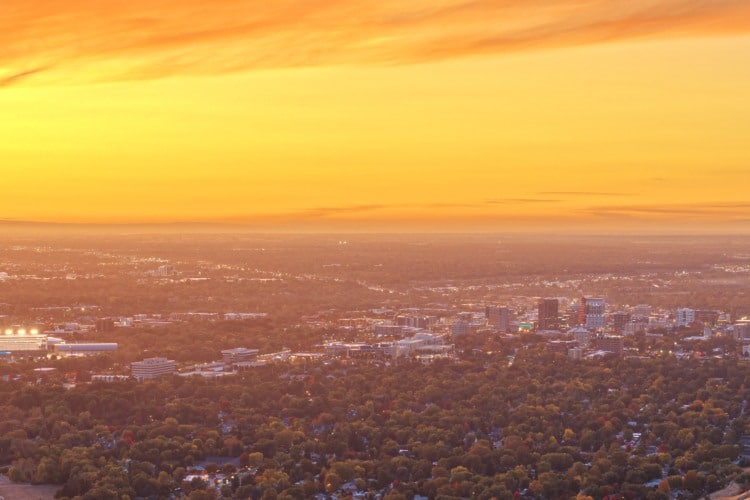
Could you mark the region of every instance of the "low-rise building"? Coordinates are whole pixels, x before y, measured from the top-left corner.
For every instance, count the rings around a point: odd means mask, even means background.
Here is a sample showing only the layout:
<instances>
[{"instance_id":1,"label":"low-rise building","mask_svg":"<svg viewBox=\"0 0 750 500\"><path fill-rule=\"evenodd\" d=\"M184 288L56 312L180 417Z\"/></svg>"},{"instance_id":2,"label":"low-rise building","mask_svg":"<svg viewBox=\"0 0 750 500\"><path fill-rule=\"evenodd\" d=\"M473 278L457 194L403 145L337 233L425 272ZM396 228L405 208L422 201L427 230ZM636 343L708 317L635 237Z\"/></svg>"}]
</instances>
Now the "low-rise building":
<instances>
[{"instance_id":1,"label":"low-rise building","mask_svg":"<svg viewBox=\"0 0 750 500\"><path fill-rule=\"evenodd\" d=\"M93 382L97 381L102 382L112 382L125 381L131 378L126 375L104 374L95 374L91 376L91 381Z\"/></svg>"},{"instance_id":2,"label":"low-rise building","mask_svg":"<svg viewBox=\"0 0 750 500\"><path fill-rule=\"evenodd\" d=\"M264 318L267 317L267 313L224 313L224 320L243 320Z\"/></svg>"},{"instance_id":3,"label":"low-rise building","mask_svg":"<svg viewBox=\"0 0 750 500\"><path fill-rule=\"evenodd\" d=\"M162 376L171 374L176 371L176 362L162 357L156 357L152 358L147 358L142 361L131 363L131 376L139 381L156 378Z\"/></svg>"},{"instance_id":4,"label":"low-rise building","mask_svg":"<svg viewBox=\"0 0 750 500\"><path fill-rule=\"evenodd\" d=\"M598 350L610 352L620 356L623 354L624 346L624 340L622 336L618 336L605 335L596 338L595 346Z\"/></svg>"},{"instance_id":5,"label":"low-rise building","mask_svg":"<svg viewBox=\"0 0 750 500\"><path fill-rule=\"evenodd\" d=\"M41 354L47 351L47 336L36 333L28 332L24 329L5 329L4 334L0 334L0 352L7 354Z\"/></svg>"},{"instance_id":6,"label":"low-rise building","mask_svg":"<svg viewBox=\"0 0 750 500\"><path fill-rule=\"evenodd\" d=\"M252 361L257 359L259 353L259 349L250 349L241 347L239 348L227 349L221 351L222 357L225 363L230 363Z\"/></svg>"},{"instance_id":7,"label":"low-rise building","mask_svg":"<svg viewBox=\"0 0 750 500\"><path fill-rule=\"evenodd\" d=\"M451 331L452 335L464 335L470 332L470 323L463 320L459 320L454 323L451 327Z\"/></svg>"},{"instance_id":8,"label":"low-rise building","mask_svg":"<svg viewBox=\"0 0 750 500\"><path fill-rule=\"evenodd\" d=\"M55 343L53 346L53 353L64 356L77 356L96 355L115 351L119 348L117 343L76 343L72 344L64 343Z\"/></svg>"},{"instance_id":9,"label":"low-rise building","mask_svg":"<svg viewBox=\"0 0 750 500\"><path fill-rule=\"evenodd\" d=\"M370 347L368 344L361 342L345 342L335 341L324 344L324 351L326 355L332 356L347 357L355 355L361 351Z\"/></svg>"},{"instance_id":10,"label":"low-rise building","mask_svg":"<svg viewBox=\"0 0 750 500\"><path fill-rule=\"evenodd\" d=\"M570 358L578 360L583 358L583 349L579 347L577 347L569 349L567 353Z\"/></svg>"},{"instance_id":11,"label":"low-rise building","mask_svg":"<svg viewBox=\"0 0 750 500\"><path fill-rule=\"evenodd\" d=\"M374 333L379 336L402 336L403 326L386 323L380 323L373 326Z\"/></svg>"},{"instance_id":12,"label":"low-rise building","mask_svg":"<svg viewBox=\"0 0 750 500\"><path fill-rule=\"evenodd\" d=\"M750 339L750 322L746 319L741 319L736 322L734 326L734 333L736 338L740 340Z\"/></svg>"},{"instance_id":13,"label":"low-rise building","mask_svg":"<svg viewBox=\"0 0 750 500\"><path fill-rule=\"evenodd\" d=\"M566 355L570 349L578 347L578 343L574 340L552 340L547 343L547 349L551 352L553 352L561 354Z\"/></svg>"},{"instance_id":14,"label":"low-rise building","mask_svg":"<svg viewBox=\"0 0 750 500\"><path fill-rule=\"evenodd\" d=\"M568 334L572 335L574 339L580 346L585 348L589 346L591 342L592 335L590 331L583 327L579 327L568 330Z\"/></svg>"}]
</instances>

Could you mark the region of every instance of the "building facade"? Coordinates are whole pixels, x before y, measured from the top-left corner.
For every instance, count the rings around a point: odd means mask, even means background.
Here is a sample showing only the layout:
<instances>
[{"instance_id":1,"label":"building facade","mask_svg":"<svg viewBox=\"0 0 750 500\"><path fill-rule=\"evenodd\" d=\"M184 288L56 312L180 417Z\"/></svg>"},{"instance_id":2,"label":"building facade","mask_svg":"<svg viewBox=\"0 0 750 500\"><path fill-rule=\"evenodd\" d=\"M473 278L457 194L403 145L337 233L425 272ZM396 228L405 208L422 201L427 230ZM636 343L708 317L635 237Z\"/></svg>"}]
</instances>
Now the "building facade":
<instances>
[{"instance_id":1,"label":"building facade","mask_svg":"<svg viewBox=\"0 0 750 500\"><path fill-rule=\"evenodd\" d=\"M539 300L538 305L538 330L555 330L559 329L559 301L555 298L544 298Z\"/></svg>"},{"instance_id":2,"label":"building facade","mask_svg":"<svg viewBox=\"0 0 750 500\"><path fill-rule=\"evenodd\" d=\"M675 327L685 327L690 325L695 322L695 310L688 308L677 308L675 316Z\"/></svg>"},{"instance_id":3,"label":"building facade","mask_svg":"<svg viewBox=\"0 0 750 500\"><path fill-rule=\"evenodd\" d=\"M259 349L250 349L242 347L238 348L222 350L221 352L224 363L232 363L239 362L252 361L256 360L259 353Z\"/></svg>"},{"instance_id":4,"label":"building facade","mask_svg":"<svg viewBox=\"0 0 750 500\"><path fill-rule=\"evenodd\" d=\"M624 348L624 340L622 336L612 336L608 335L608 336L597 337L596 342L596 348L600 350L610 352L620 356L623 354Z\"/></svg>"},{"instance_id":5,"label":"building facade","mask_svg":"<svg viewBox=\"0 0 750 500\"><path fill-rule=\"evenodd\" d=\"M487 306L485 309L485 316L489 325L496 330L503 333L506 333L510 330L511 314L509 307L499 306Z\"/></svg>"},{"instance_id":6,"label":"building facade","mask_svg":"<svg viewBox=\"0 0 750 500\"><path fill-rule=\"evenodd\" d=\"M131 363L131 376L139 381L156 378L162 376L171 374L176 371L176 361L164 358L157 357L153 358L147 358L141 361Z\"/></svg>"},{"instance_id":7,"label":"building facade","mask_svg":"<svg viewBox=\"0 0 750 500\"><path fill-rule=\"evenodd\" d=\"M587 329L583 327L579 327L569 330L568 334L572 335L576 342L582 347L586 348L590 346L592 336L591 332Z\"/></svg>"},{"instance_id":8,"label":"building facade","mask_svg":"<svg viewBox=\"0 0 750 500\"><path fill-rule=\"evenodd\" d=\"M621 334L624 332L626 326L630 320L630 314L621 311L615 313L612 315L613 325L613 329L616 333Z\"/></svg>"},{"instance_id":9,"label":"building facade","mask_svg":"<svg viewBox=\"0 0 750 500\"><path fill-rule=\"evenodd\" d=\"M392 323L381 323L373 326L374 333L378 336L401 336L403 333L403 326L391 324Z\"/></svg>"},{"instance_id":10,"label":"building facade","mask_svg":"<svg viewBox=\"0 0 750 500\"><path fill-rule=\"evenodd\" d=\"M95 355L117 351L118 347L118 343L77 343L73 344L61 343L57 343L53 345L53 350L56 354L64 356L80 356Z\"/></svg>"},{"instance_id":11,"label":"building facade","mask_svg":"<svg viewBox=\"0 0 750 500\"><path fill-rule=\"evenodd\" d=\"M602 329L605 325L605 300L602 298L583 298L584 326L587 328L594 330Z\"/></svg>"},{"instance_id":12,"label":"building facade","mask_svg":"<svg viewBox=\"0 0 750 500\"><path fill-rule=\"evenodd\" d=\"M0 333L0 352L8 354L41 354L47 352L47 337L43 335L33 334L27 334L24 330L18 331L7 330L4 334Z\"/></svg>"}]
</instances>

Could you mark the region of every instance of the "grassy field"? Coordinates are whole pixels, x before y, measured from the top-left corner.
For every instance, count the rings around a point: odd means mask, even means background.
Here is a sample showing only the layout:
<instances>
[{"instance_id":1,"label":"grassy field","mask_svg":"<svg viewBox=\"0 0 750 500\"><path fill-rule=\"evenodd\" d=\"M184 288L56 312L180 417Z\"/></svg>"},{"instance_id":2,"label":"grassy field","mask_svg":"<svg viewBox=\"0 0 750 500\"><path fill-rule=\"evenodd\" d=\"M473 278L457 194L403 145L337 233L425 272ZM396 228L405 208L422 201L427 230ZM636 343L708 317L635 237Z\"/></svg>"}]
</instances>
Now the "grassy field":
<instances>
[{"instance_id":1,"label":"grassy field","mask_svg":"<svg viewBox=\"0 0 750 500\"><path fill-rule=\"evenodd\" d=\"M0 499L5 500L53 500L55 492L59 489L59 486L53 485L41 485L15 484L10 481L6 476L0 475Z\"/></svg>"}]
</instances>

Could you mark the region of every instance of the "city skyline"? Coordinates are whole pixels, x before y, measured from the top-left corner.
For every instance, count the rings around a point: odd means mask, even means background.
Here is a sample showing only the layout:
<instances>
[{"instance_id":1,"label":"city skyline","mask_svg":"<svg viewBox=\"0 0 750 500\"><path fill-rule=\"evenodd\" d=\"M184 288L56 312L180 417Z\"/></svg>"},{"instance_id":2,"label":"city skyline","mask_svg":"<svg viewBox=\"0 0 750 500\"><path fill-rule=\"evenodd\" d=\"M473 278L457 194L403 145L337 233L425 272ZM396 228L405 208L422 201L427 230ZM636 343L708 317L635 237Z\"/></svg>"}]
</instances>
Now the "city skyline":
<instances>
[{"instance_id":1,"label":"city skyline","mask_svg":"<svg viewBox=\"0 0 750 500\"><path fill-rule=\"evenodd\" d=\"M310 2L304 3L133 1L126 4L54 3L11 0L0 7L0 42L5 47L0 62L0 139L4 193L0 206L3 220L72 224L213 224L267 231L442 231L549 230L659 232L746 232L750 222L744 186L750 178L746 140L750 133L750 67L744 63L750 47L750 6L743 2L636 1L620 7L601 0L579 4L542 0L517 5L509 2Z\"/></svg>"}]
</instances>

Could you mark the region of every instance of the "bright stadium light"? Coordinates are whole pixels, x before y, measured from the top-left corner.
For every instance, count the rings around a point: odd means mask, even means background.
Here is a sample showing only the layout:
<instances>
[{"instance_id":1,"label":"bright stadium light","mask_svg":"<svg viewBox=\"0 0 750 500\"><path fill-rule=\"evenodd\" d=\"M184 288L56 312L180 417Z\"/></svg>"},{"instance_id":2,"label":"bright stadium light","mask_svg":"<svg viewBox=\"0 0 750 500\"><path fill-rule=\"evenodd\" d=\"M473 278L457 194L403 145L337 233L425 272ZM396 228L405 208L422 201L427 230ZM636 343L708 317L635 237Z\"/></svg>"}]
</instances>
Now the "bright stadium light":
<instances>
[{"instance_id":1,"label":"bright stadium light","mask_svg":"<svg viewBox=\"0 0 750 500\"><path fill-rule=\"evenodd\" d=\"M17 331L18 336L19 335L26 335L26 330L22 328Z\"/></svg>"},{"instance_id":2,"label":"bright stadium light","mask_svg":"<svg viewBox=\"0 0 750 500\"><path fill-rule=\"evenodd\" d=\"M30 330L30 334L33 335L38 335L39 331L38 329L34 328Z\"/></svg>"},{"instance_id":3,"label":"bright stadium light","mask_svg":"<svg viewBox=\"0 0 750 500\"><path fill-rule=\"evenodd\" d=\"M7 330L6 328L4 332L5 334L6 335L11 335L13 334L13 330L11 328L7 328Z\"/></svg>"}]
</instances>

